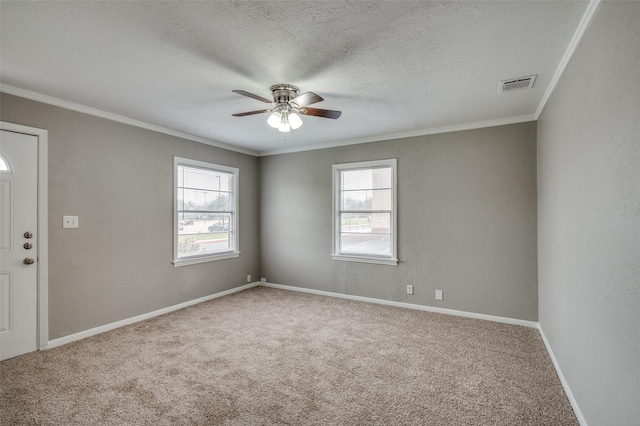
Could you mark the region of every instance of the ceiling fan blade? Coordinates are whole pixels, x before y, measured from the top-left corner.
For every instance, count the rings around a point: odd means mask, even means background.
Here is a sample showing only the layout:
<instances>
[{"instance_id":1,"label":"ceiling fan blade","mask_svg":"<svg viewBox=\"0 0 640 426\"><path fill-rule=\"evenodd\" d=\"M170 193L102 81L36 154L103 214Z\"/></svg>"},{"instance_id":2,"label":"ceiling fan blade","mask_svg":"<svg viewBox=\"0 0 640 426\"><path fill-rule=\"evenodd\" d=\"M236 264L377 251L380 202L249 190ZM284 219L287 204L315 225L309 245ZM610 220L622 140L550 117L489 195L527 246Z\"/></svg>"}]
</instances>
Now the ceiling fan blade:
<instances>
[{"instance_id":1,"label":"ceiling fan blade","mask_svg":"<svg viewBox=\"0 0 640 426\"><path fill-rule=\"evenodd\" d=\"M290 102L295 104L301 107L313 104L314 103L320 102L324 100L322 97L312 92L307 92L301 95L300 95L295 98L290 100Z\"/></svg>"},{"instance_id":2,"label":"ceiling fan blade","mask_svg":"<svg viewBox=\"0 0 640 426\"><path fill-rule=\"evenodd\" d=\"M339 118L341 115L341 111L329 110L313 108L301 108L300 113L304 115L335 119Z\"/></svg>"},{"instance_id":3,"label":"ceiling fan blade","mask_svg":"<svg viewBox=\"0 0 640 426\"><path fill-rule=\"evenodd\" d=\"M243 90L232 90L232 92L245 96L261 101L267 103L272 103L273 101L251 93Z\"/></svg>"},{"instance_id":4,"label":"ceiling fan blade","mask_svg":"<svg viewBox=\"0 0 640 426\"><path fill-rule=\"evenodd\" d=\"M270 109L266 109L262 110L259 110L241 113L232 114L232 116L241 117L245 116L258 114L273 111Z\"/></svg>"}]
</instances>

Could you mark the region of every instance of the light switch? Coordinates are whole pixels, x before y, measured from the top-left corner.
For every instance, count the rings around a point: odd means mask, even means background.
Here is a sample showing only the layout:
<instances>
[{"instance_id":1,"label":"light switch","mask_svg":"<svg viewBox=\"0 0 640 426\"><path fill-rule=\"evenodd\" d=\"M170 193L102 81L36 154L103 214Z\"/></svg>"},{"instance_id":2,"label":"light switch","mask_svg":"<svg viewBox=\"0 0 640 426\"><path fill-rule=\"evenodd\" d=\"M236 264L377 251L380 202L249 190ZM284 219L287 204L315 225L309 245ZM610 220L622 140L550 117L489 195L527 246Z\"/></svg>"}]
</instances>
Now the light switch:
<instances>
[{"instance_id":1,"label":"light switch","mask_svg":"<svg viewBox=\"0 0 640 426\"><path fill-rule=\"evenodd\" d=\"M78 228L79 226L79 220L78 216L63 216L63 228Z\"/></svg>"}]
</instances>

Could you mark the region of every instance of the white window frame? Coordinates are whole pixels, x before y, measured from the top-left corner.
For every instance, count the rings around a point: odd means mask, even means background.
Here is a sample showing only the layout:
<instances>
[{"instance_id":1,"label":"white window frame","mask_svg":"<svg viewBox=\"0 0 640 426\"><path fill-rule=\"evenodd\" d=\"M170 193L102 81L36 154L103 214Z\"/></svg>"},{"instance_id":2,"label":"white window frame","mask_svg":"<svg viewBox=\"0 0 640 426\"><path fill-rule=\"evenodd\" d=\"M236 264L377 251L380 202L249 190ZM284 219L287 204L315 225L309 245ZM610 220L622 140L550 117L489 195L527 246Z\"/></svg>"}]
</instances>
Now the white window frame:
<instances>
[{"instance_id":1,"label":"white window frame","mask_svg":"<svg viewBox=\"0 0 640 426\"><path fill-rule=\"evenodd\" d=\"M387 265L398 265L397 252L397 159L386 159L380 160L338 164L333 164L333 249L332 260L369 263ZM392 172L391 175L392 202L391 221L391 252L389 256L366 254L348 254L340 252L340 215L341 211L340 207L341 187L341 172L351 170L382 168L390 167Z\"/></svg>"},{"instance_id":2,"label":"white window frame","mask_svg":"<svg viewBox=\"0 0 640 426\"><path fill-rule=\"evenodd\" d=\"M179 157L174 157L174 175L173 192L174 196L173 211L173 261L174 267L196 264L238 257L240 255L239 246L239 195L238 191L239 185L239 169L232 167L191 159ZM178 203L178 165L228 173L233 175L232 184L232 204L233 208L230 233L233 240L233 248L227 251L193 256L188 258L178 258L178 234L179 230Z\"/></svg>"}]
</instances>

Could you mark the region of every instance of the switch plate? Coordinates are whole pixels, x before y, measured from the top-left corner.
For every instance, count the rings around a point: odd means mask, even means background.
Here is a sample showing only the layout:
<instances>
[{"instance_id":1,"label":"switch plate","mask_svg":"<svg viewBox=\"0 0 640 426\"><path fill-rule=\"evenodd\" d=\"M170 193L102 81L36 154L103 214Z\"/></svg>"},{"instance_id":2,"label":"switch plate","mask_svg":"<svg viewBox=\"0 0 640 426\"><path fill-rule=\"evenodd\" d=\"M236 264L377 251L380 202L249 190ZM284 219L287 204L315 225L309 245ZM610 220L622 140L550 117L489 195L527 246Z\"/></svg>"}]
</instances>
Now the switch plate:
<instances>
[{"instance_id":1,"label":"switch plate","mask_svg":"<svg viewBox=\"0 0 640 426\"><path fill-rule=\"evenodd\" d=\"M443 290L436 290L435 293L435 300L440 301L444 300L443 299Z\"/></svg>"},{"instance_id":2,"label":"switch plate","mask_svg":"<svg viewBox=\"0 0 640 426\"><path fill-rule=\"evenodd\" d=\"M411 295L415 293L414 292L413 285L408 285L407 284L406 289L407 294Z\"/></svg>"},{"instance_id":3,"label":"switch plate","mask_svg":"<svg viewBox=\"0 0 640 426\"><path fill-rule=\"evenodd\" d=\"M78 216L63 216L63 228L79 228L79 220Z\"/></svg>"}]
</instances>

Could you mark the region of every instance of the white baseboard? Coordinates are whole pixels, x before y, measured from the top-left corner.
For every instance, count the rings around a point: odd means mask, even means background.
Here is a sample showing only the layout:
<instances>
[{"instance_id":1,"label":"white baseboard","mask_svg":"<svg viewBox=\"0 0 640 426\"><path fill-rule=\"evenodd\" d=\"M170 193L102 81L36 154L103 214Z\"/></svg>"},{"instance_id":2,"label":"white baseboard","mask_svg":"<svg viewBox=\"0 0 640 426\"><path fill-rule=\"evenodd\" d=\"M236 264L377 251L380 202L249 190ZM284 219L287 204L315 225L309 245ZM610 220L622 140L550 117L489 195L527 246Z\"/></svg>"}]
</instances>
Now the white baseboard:
<instances>
[{"instance_id":1,"label":"white baseboard","mask_svg":"<svg viewBox=\"0 0 640 426\"><path fill-rule=\"evenodd\" d=\"M548 340L541 326L538 322L538 329L544 343L551 359L557 374L560 380L566 395L573 409L578 421L581 426L588 426L586 421L570 388L569 385L562 372Z\"/></svg>"},{"instance_id":2,"label":"white baseboard","mask_svg":"<svg viewBox=\"0 0 640 426\"><path fill-rule=\"evenodd\" d=\"M181 309L217 298L258 286L260 282L254 282L235 288L192 300L127 319L104 325L49 341L45 349L49 349L69 343L124 326L138 322Z\"/></svg>"},{"instance_id":3,"label":"white baseboard","mask_svg":"<svg viewBox=\"0 0 640 426\"><path fill-rule=\"evenodd\" d=\"M49 349L124 326L148 319L210 300L258 286L263 286L273 288L353 300L431 312L492 321L540 329L538 323L532 321L461 311L434 307L394 301L324 291L278 284L258 282L254 282L235 288L161 309L134 317L97 327L49 341L45 349ZM544 341L551 354L548 343Z\"/></svg>"},{"instance_id":4,"label":"white baseboard","mask_svg":"<svg viewBox=\"0 0 640 426\"><path fill-rule=\"evenodd\" d=\"M260 283L260 285L267 287L286 290L340 298L371 303L393 306L424 311L445 314L491 321L534 328L538 328L538 322L525 320L468 312L434 307L394 301L337 293L285 285L270 283Z\"/></svg>"}]
</instances>

